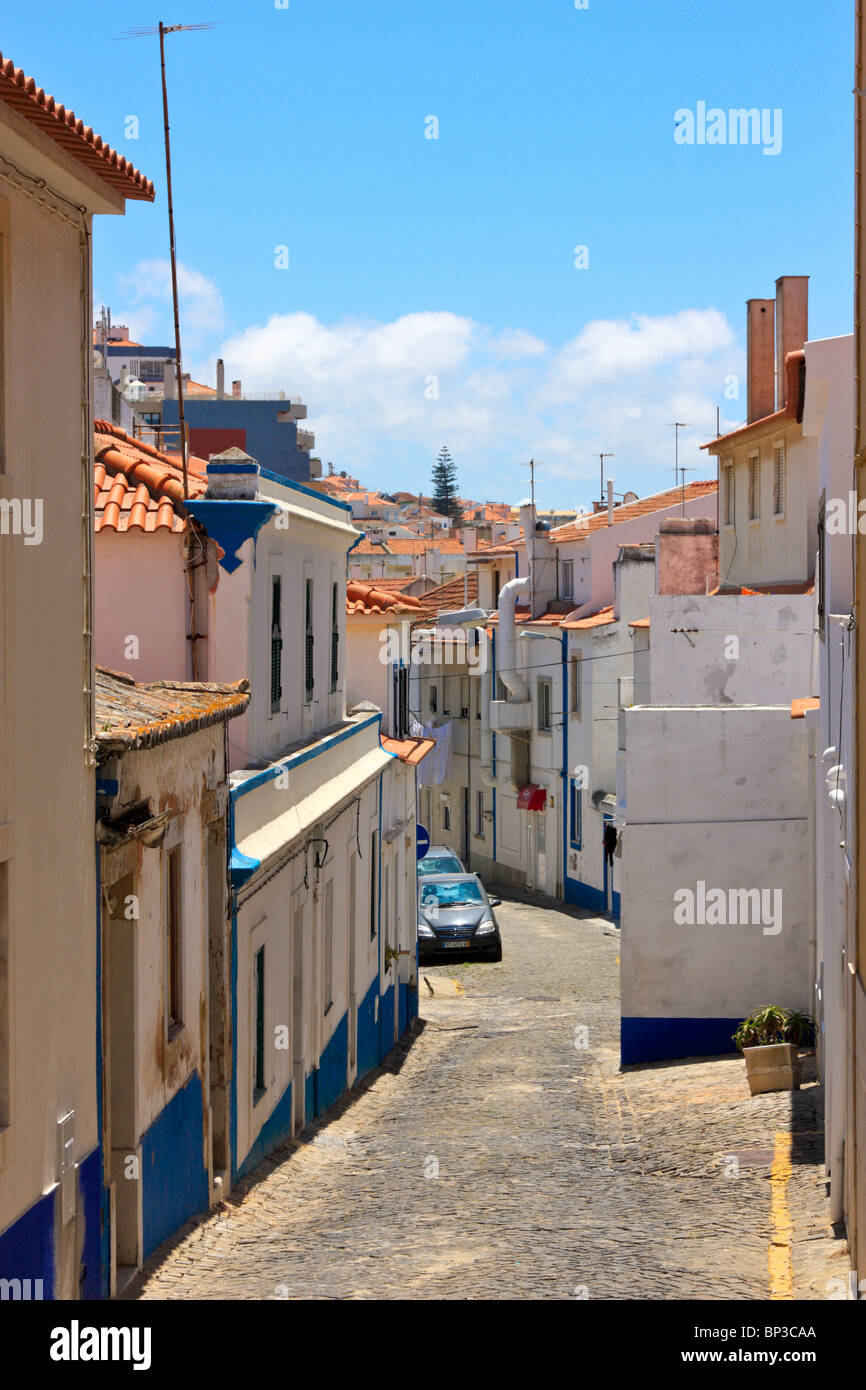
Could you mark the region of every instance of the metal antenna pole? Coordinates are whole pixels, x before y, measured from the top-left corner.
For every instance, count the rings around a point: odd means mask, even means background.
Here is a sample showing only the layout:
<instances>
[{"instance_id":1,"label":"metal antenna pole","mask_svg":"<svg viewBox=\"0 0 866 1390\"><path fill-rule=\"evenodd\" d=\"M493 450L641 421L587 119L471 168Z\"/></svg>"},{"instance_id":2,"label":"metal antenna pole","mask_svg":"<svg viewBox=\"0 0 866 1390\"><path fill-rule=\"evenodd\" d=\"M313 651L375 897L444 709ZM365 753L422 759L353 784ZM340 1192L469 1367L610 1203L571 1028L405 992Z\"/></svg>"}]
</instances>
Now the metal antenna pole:
<instances>
[{"instance_id":1,"label":"metal antenna pole","mask_svg":"<svg viewBox=\"0 0 866 1390\"><path fill-rule=\"evenodd\" d=\"M600 502L603 506L606 500L605 496L604 475L604 460L609 457L614 457L614 453L599 453L600 465Z\"/></svg>"},{"instance_id":2,"label":"metal antenna pole","mask_svg":"<svg viewBox=\"0 0 866 1390\"><path fill-rule=\"evenodd\" d=\"M184 411L182 366L175 237L173 210L168 103L166 81L164 36L167 30L160 20L159 25L160 55L164 124L165 154L170 245L170 252L176 355L176 373L180 438L184 493L185 498L189 495L188 476L188 451Z\"/></svg>"},{"instance_id":3,"label":"metal antenna pole","mask_svg":"<svg viewBox=\"0 0 866 1390\"><path fill-rule=\"evenodd\" d=\"M673 426L675 430L675 488L680 480L680 470L678 462L678 434L680 428L690 427L688 422L670 422ZM684 475L686 470L682 469L682 515L685 516L685 495L684 491L685 485Z\"/></svg>"}]
</instances>

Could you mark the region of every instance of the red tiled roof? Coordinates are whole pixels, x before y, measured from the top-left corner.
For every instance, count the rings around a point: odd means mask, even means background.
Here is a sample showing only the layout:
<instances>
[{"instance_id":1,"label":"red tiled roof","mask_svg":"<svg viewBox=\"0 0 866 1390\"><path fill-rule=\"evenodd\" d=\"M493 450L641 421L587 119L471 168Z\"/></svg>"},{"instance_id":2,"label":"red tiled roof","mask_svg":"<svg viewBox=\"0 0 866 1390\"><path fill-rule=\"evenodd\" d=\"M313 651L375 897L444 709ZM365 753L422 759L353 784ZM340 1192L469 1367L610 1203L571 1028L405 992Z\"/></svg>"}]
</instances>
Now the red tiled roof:
<instances>
[{"instance_id":1,"label":"red tiled roof","mask_svg":"<svg viewBox=\"0 0 866 1390\"><path fill-rule=\"evenodd\" d=\"M725 445L733 440L737 442L750 431L787 420L802 421L805 387L805 353L802 348L788 353L785 360L786 388L786 403L785 407L757 420L746 423L700 446L701 448L715 452L719 446Z\"/></svg>"},{"instance_id":2,"label":"red tiled roof","mask_svg":"<svg viewBox=\"0 0 866 1390\"><path fill-rule=\"evenodd\" d=\"M12 108L113 188L129 199L152 201L154 197L154 184L106 143L70 111L57 103L7 58L0 53L0 99Z\"/></svg>"},{"instance_id":3,"label":"red tiled roof","mask_svg":"<svg viewBox=\"0 0 866 1390\"><path fill-rule=\"evenodd\" d=\"M246 678L231 684L171 682L137 683L131 675L96 666L95 670L94 693L96 740L99 755L103 759L118 753L152 746L240 715L249 703L249 682Z\"/></svg>"},{"instance_id":4,"label":"red tiled roof","mask_svg":"<svg viewBox=\"0 0 866 1390\"><path fill-rule=\"evenodd\" d=\"M419 620L428 622L437 617L440 612L456 611L463 608L466 596L470 605L477 602L478 590L478 580L477 573L468 573L465 585L463 577L438 586L417 597L419 607L418 616Z\"/></svg>"},{"instance_id":5,"label":"red tiled roof","mask_svg":"<svg viewBox=\"0 0 866 1390\"><path fill-rule=\"evenodd\" d=\"M451 554L462 553L463 549L462 540L455 538L389 538L381 542L373 542L366 538L352 550L352 557L362 554L422 554L432 549Z\"/></svg>"},{"instance_id":6,"label":"red tiled roof","mask_svg":"<svg viewBox=\"0 0 866 1390\"><path fill-rule=\"evenodd\" d=\"M650 618L648 617L632 621L627 625L633 629L650 629Z\"/></svg>"},{"instance_id":7,"label":"red tiled roof","mask_svg":"<svg viewBox=\"0 0 866 1390\"><path fill-rule=\"evenodd\" d=\"M387 751L393 754L409 765L417 765L435 746L435 739L411 739L399 740L381 735L381 746Z\"/></svg>"},{"instance_id":8,"label":"red tiled roof","mask_svg":"<svg viewBox=\"0 0 866 1390\"><path fill-rule=\"evenodd\" d=\"M686 484L685 489L680 486L614 508L612 521L615 526L675 505L681 502L684 498L686 502L717 493L718 487L717 478L709 480L699 480ZM574 522L567 523L549 533L549 539L556 543L582 539L587 533L608 529L608 514L606 508L599 512L587 515Z\"/></svg>"},{"instance_id":9,"label":"red tiled roof","mask_svg":"<svg viewBox=\"0 0 866 1390\"><path fill-rule=\"evenodd\" d=\"M415 596L394 593L383 589L375 584L349 580L346 589L346 610L348 615L382 614L387 613L411 613L414 617L421 603Z\"/></svg>"},{"instance_id":10,"label":"red tiled roof","mask_svg":"<svg viewBox=\"0 0 866 1390\"><path fill-rule=\"evenodd\" d=\"M785 582L776 584L748 586L719 586L709 592L707 596L759 596L788 594L793 595L805 595L814 593L815 586L813 581Z\"/></svg>"},{"instance_id":11,"label":"red tiled roof","mask_svg":"<svg viewBox=\"0 0 866 1390\"><path fill-rule=\"evenodd\" d=\"M134 439L123 430L103 420L96 420L94 424L95 460L94 477L95 499L95 531L110 530L123 533L133 530L151 532L164 529L180 534L187 524L180 512L184 497L182 465L179 457L167 455L144 443ZM191 456L188 461L189 493L191 497L202 497L207 486L205 461Z\"/></svg>"},{"instance_id":12,"label":"red tiled roof","mask_svg":"<svg viewBox=\"0 0 866 1390\"><path fill-rule=\"evenodd\" d=\"M800 697L791 701L791 718L804 718L807 711L820 708L820 697Z\"/></svg>"},{"instance_id":13,"label":"red tiled roof","mask_svg":"<svg viewBox=\"0 0 866 1390\"><path fill-rule=\"evenodd\" d=\"M499 543L495 545L487 542L480 542L475 551L469 552L469 558L473 559L477 558L484 559L502 556L509 556L515 554L518 549L524 545L524 541L521 536L511 541Z\"/></svg>"},{"instance_id":14,"label":"red tiled roof","mask_svg":"<svg viewBox=\"0 0 866 1390\"><path fill-rule=\"evenodd\" d=\"M613 605L601 609L596 613L574 621L562 621L562 628L569 630L583 630L614 623L615 621Z\"/></svg>"}]
</instances>

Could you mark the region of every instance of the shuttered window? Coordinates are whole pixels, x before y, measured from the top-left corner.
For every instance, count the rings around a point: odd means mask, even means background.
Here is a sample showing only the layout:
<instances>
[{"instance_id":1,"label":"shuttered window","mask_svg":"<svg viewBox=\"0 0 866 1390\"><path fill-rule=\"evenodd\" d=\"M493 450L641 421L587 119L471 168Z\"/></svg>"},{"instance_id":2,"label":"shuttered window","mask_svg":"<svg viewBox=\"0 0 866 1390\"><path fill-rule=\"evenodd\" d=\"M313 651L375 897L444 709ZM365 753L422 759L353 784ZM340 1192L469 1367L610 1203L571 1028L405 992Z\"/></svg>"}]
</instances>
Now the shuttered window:
<instances>
[{"instance_id":1,"label":"shuttered window","mask_svg":"<svg viewBox=\"0 0 866 1390\"><path fill-rule=\"evenodd\" d=\"M281 578L275 575L272 579L271 629L271 709L273 713L280 711L282 691L281 680L282 639L281 624Z\"/></svg>"},{"instance_id":2,"label":"shuttered window","mask_svg":"<svg viewBox=\"0 0 866 1390\"><path fill-rule=\"evenodd\" d=\"M312 701L314 692L314 644L313 621L313 580L308 578L305 583L305 700L308 704Z\"/></svg>"},{"instance_id":3,"label":"shuttered window","mask_svg":"<svg viewBox=\"0 0 866 1390\"><path fill-rule=\"evenodd\" d=\"M332 583L331 621L330 682L330 690L332 694L337 691L339 680L339 631L338 610L339 592L337 583Z\"/></svg>"},{"instance_id":4,"label":"shuttered window","mask_svg":"<svg viewBox=\"0 0 866 1390\"><path fill-rule=\"evenodd\" d=\"M786 466L784 445L774 446L774 500L773 505L774 515L781 516L785 514Z\"/></svg>"},{"instance_id":5,"label":"shuttered window","mask_svg":"<svg viewBox=\"0 0 866 1390\"><path fill-rule=\"evenodd\" d=\"M749 458L749 520L757 520L760 516L760 458L758 454Z\"/></svg>"},{"instance_id":6,"label":"shuttered window","mask_svg":"<svg viewBox=\"0 0 866 1390\"><path fill-rule=\"evenodd\" d=\"M735 481L733 464L729 464L724 470L724 525L729 526L734 526L735 510Z\"/></svg>"}]
</instances>

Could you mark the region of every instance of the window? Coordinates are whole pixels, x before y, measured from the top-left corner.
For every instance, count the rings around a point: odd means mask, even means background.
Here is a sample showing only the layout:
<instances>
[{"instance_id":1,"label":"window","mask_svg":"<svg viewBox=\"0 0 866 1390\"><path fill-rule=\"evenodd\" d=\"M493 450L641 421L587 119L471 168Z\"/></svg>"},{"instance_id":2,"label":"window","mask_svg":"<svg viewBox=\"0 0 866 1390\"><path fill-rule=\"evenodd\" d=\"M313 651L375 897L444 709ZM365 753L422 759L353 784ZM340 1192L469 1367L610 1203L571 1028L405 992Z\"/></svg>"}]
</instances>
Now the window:
<instances>
[{"instance_id":1,"label":"window","mask_svg":"<svg viewBox=\"0 0 866 1390\"><path fill-rule=\"evenodd\" d=\"M409 733L409 668L402 666L393 666L393 720L391 726L394 737L401 739L408 737Z\"/></svg>"},{"instance_id":2,"label":"window","mask_svg":"<svg viewBox=\"0 0 866 1390\"><path fill-rule=\"evenodd\" d=\"M822 492L819 505L817 529L818 537L817 570L817 616L819 635L822 641L826 638L826 492Z\"/></svg>"},{"instance_id":3,"label":"window","mask_svg":"<svg viewBox=\"0 0 866 1390\"><path fill-rule=\"evenodd\" d=\"M733 527L735 519L735 478L733 464L728 462L723 471L724 477L724 525Z\"/></svg>"},{"instance_id":4,"label":"window","mask_svg":"<svg viewBox=\"0 0 866 1390\"><path fill-rule=\"evenodd\" d=\"M370 940L376 938L378 922L378 831L374 830L371 835L370 850L371 859L370 870Z\"/></svg>"},{"instance_id":5,"label":"window","mask_svg":"<svg viewBox=\"0 0 866 1390\"><path fill-rule=\"evenodd\" d=\"M168 851L166 858L165 906L166 934L165 938L166 960L166 1000L169 1037L182 1027L182 877L181 845L176 845Z\"/></svg>"},{"instance_id":6,"label":"window","mask_svg":"<svg viewBox=\"0 0 866 1390\"><path fill-rule=\"evenodd\" d=\"M447 802L443 804L443 831L451 831L451 807Z\"/></svg>"},{"instance_id":7,"label":"window","mask_svg":"<svg viewBox=\"0 0 866 1390\"><path fill-rule=\"evenodd\" d=\"M331 620L330 685L330 693L337 692L339 679L339 630L338 585L333 582L332 587Z\"/></svg>"},{"instance_id":8,"label":"window","mask_svg":"<svg viewBox=\"0 0 866 1390\"><path fill-rule=\"evenodd\" d=\"M774 463L773 484L773 510L775 516L783 516L785 512L786 470L785 451L784 444L774 446L773 454Z\"/></svg>"},{"instance_id":9,"label":"window","mask_svg":"<svg viewBox=\"0 0 866 1390\"><path fill-rule=\"evenodd\" d=\"M492 579L493 608L498 608L498 602L500 590L500 573L499 569L494 569Z\"/></svg>"},{"instance_id":10,"label":"window","mask_svg":"<svg viewBox=\"0 0 866 1390\"><path fill-rule=\"evenodd\" d=\"M326 883L325 890L324 917L323 966L324 1010L326 1015L333 1005L333 879Z\"/></svg>"},{"instance_id":11,"label":"window","mask_svg":"<svg viewBox=\"0 0 866 1390\"><path fill-rule=\"evenodd\" d=\"M582 811L581 788L575 779L570 780L570 790L569 825L571 847L580 851L582 844Z\"/></svg>"},{"instance_id":12,"label":"window","mask_svg":"<svg viewBox=\"0 0 866 1390\"><path fill-rule=\"evenodd\" d=\"M314 644L313 621L313 580L309 578L305 582L305 703L311 703L314 695Z\"/></svg>"},{"instance_id":13,"label":"window","mask_svg":"<svg viewBox=\"0 0 866 1390\"><path fill-rule=\"evenodd\" d=\"M265 949L263 945L255 954L255 969L254 973L255 999L254 1076L254 1104L266 1090L265 1069Z\"/></svg>"},{"instance_id":14,"label":"window","mask_svg":"<svg viewBox=\"0 0 866 1390\"><path fill-rule=\"evenodd\" d=\"M275 575L272 579L271 627L271 712L276 713L280 711L282 694L281 679L281 663L282 645L281 622L281 578Z\"/></svg>"},{"instance_id":15,"label":"window","mask_svg":"<svg viewBox=\"0 0 866 1390\"><path fill-rule=\"evenodd\" d=\"M483 791L479 790L476 795L476 834L483 839L484 833L484 796Z\"/></svg>"},{"instance_id":16,"label":"window","mask_svg":"<svg viewBox=\"0 0 866 1390\"><path fill-rule=\"evenodd\" d=\"M574 564L573 560L565 560L562 564L562 599L569 599L573 598L574 592Z\"/></svg>"},{"instance_id":17,"label":"window","mask_svg":"<svg viewBox=\"0 0 866 1390\"><path fill-rule=\"evenodd\" d=\"M749 484L748 498L749 502L749 520L756 520L760 518L760 455L754 455L749 458L749 470L748 474Z\"/></svg>"},{"instance_id":18,"label":"window","mask_svg":"<svg viewBox=\"0 0 866 1390\"><path fill-rule=\"evenodd\" d=\"M438 693L437 688L434 684L429 687L429 709L431 713L436 713L438 709Z\"/></svg>"},{"instance_id":19,"label":"window","mask_svg":"<svg viewBox=\"0 0 866 1390\"><path fill-rule=\"evenodd\" d=\"M537 726L540 731L551 731L552 682L547 679L538 679L538 719Z\"/></svg>"},{"instance_id":20,"label":"window","mask_svg":"<svg viewBox=\"0 0 866 1390\"><path fill-rule=\"evenodd\" d=\"M570 657L570 709L572 713L580 714L581 704L581 658L578 653Z\"/></svg>"},{"instance_id":21,"label":"window","mask_svg":"<svg viewBox=\"0 0 866 1390\"><path fill-rule=\"evenodd\" d=\"M450 711L451 701L449 693L449 676L442 676L442 710L443 714L450 715Z\"/></svg>"}]
</instances>

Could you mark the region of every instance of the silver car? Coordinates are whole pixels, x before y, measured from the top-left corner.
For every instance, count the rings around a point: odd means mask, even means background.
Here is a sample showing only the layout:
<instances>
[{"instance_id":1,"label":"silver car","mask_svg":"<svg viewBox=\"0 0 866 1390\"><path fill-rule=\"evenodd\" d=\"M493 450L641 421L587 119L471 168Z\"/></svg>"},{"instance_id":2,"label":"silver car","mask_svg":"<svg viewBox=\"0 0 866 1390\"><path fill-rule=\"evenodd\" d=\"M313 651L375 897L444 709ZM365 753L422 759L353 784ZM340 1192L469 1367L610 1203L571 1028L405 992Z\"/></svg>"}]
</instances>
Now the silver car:
<instances>
[{"instance_id":1,"label":"silver car","mask_svg":"<svg viewBox=\"0 0 866 1390\"><path fill-rule=\"evenodd\" d=\"M496 961L502 960L502 946L499 928L493 909L501 904L499 899L489 897L480 879L475 874L430 874L419 884L418 929L419 956L421 960L439 956L476 956Z\"/></svg>"}]
</instances>

